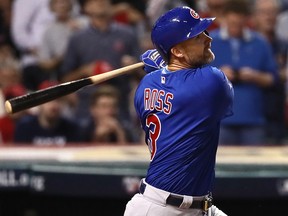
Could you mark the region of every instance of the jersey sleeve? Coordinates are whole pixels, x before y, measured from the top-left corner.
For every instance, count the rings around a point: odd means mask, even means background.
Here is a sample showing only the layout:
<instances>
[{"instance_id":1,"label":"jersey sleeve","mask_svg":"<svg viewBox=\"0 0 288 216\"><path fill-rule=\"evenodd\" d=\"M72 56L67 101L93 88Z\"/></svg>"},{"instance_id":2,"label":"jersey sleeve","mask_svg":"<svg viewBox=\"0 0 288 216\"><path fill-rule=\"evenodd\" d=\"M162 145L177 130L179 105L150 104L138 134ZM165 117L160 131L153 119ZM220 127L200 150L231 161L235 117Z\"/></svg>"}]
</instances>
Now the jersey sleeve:
<instances>
[{"instance_id":1,"label":"jersey sleeve","mask_svg":"<svg viewBox=\"0 0 288 216\"><path fill-rule=\"evenodd\" d=\"M226 85L227 91L229 98L231 97L231 103L230 101L227 107L226 112L223 117L223 118L228 117L233 115L233 102L234 94L233 87L232 83L231 83L223 72L222 73L225 78Z\"/></svg>"},{"instance_id":2,"label":"jersey sleeve","mask_svg":"<svg viewBox=\"0 0 288 216\"><path fill-rule=\"evenodd\" d=\"M143 100L144 102L143 93L143 87L142 83L144 82L145 78L146 77L143 77L138 86L135 92L134 100L134 104L135 110L139 119L143 119L141 115L142 112L142 114L144 113L143 106Z\"/></svg>"},{"instance_id":3,"label":"jersey sleeve","mask_svg":"<svg viewBox=\"0 0 288 216\"><path fill-rule=\"evenodd\" d=\"M215 98L217 98L216 102L215 107L217 107L217 114L218 112L220 118L222 119L230 116L233 115L233 106L234 92L232 83L230 82L226 76L222 71L215 67L211 67L212 70L214 75L216 75L217 79L216 77L217 82L215 83L213 91L217 91L215 93Z\"/></svg>"}]
</instances>

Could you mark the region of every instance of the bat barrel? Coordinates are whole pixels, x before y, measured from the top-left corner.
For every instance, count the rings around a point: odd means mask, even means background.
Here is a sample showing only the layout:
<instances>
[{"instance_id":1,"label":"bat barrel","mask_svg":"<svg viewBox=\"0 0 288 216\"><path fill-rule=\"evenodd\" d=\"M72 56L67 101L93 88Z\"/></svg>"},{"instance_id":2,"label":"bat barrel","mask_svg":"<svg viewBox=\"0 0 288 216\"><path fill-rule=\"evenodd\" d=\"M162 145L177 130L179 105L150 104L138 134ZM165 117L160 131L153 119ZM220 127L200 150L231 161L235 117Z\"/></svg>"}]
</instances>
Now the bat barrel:
<instances>
[{"instance_id":1,"label":"bat barrel","mask_svg":"<svg viewBox=\"0 0 288 216\"><path fill-rule=\"evenodd\" d=\"M41 90L36 91L25 95L13 98L5 102L5 106L6 112L10 114L14 113L33 107L50 101L63 96L67 95L76 91L85 86L93 84L90 78L86 78L78 80L70 82L69 82L54 86Z\"/></svg>"}]
</instances>

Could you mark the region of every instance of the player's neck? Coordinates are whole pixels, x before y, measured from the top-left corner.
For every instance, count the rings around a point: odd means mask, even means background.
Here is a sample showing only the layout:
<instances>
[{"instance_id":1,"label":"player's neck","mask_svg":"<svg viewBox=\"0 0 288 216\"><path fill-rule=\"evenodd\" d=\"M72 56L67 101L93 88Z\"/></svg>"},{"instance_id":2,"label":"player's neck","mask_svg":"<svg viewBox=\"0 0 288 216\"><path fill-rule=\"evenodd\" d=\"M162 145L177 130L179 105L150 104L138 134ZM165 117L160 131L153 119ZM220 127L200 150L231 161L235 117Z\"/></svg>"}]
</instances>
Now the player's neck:
<instances>
[{"instance_id":1,"label":"player's neck","mask_svg":"<svg viewBox=\"0 0 288 216\"><path fill-rule=\"evenodd\" d=\"M184 69L191 68L191 66L186 60L184 57L178 58L180 57L176 57L173 55L171 55L168 65L167 69L172 72L175 71Z\"/></svg>"},{"instance_id":2,"label":"player's neck","mask_svg":"<svg viewBox=\"0 0 288 216\"><path fill-rule=\"evenodd\" d=\"M185 69L190 68L190 65L183 64L179 62L171 62L173 63L169 63L167 67L168 70L172 72L175 71Z\"/></svg>"}]
</instances>

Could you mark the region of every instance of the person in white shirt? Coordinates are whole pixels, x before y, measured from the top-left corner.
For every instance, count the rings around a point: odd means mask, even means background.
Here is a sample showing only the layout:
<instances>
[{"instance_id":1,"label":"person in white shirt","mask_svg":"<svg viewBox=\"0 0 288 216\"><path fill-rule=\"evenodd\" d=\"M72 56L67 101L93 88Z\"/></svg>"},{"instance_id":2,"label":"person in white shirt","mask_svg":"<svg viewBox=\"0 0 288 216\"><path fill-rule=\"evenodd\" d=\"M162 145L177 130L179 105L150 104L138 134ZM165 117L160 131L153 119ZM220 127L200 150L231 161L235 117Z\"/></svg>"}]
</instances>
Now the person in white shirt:
<instances>
[{"instance_id":1,"label":"person in white shirt","mask_svg":"<svg viewBox=\"0 0 288 216\"><path fill-rule=\"evenodd\" d=\"M12 5L12 12L11 35L14 42L16 46L20 52L21 61L23 69L23 83L27 89L32 90L36 90L41 82L46 79L45 74L41 70L39 66L38 61L39 46L42 42L43 34L48 26L55 18L53 13L50 9L49 4L50 0L15 0ZM75 12L77 12L77 4L75 7ZM79 12L79 6L78 9Z\"/></svg>"}]
</instances>

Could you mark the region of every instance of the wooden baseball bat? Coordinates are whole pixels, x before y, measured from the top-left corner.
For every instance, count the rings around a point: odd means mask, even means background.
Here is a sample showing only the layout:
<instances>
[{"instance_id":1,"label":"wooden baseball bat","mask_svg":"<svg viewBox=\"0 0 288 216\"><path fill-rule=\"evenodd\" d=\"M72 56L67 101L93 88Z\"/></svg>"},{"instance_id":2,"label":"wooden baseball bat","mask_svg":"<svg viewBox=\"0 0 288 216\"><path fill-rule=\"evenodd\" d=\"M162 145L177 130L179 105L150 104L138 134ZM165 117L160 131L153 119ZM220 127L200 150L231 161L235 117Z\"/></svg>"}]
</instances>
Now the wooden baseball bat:
<instances>
[{"instance_id":1,"label":"wooden baseball bat","mask_svg":"<svg viewBox=\"0 0 288 216\"><path fill-rule=\"evenodd\" d=\"M104 73L103 74L95 75L85 78L69 82L67 82L47 88L30 93L10 99L5 102L5 108L7 113L11 114L45 103L63 96L67 95L76 91L86 86L100 83L118 76L129 73L136 69L140 68L144 66L144 62L139 62L134 64Z\"/></svg>"}]
</instances>

